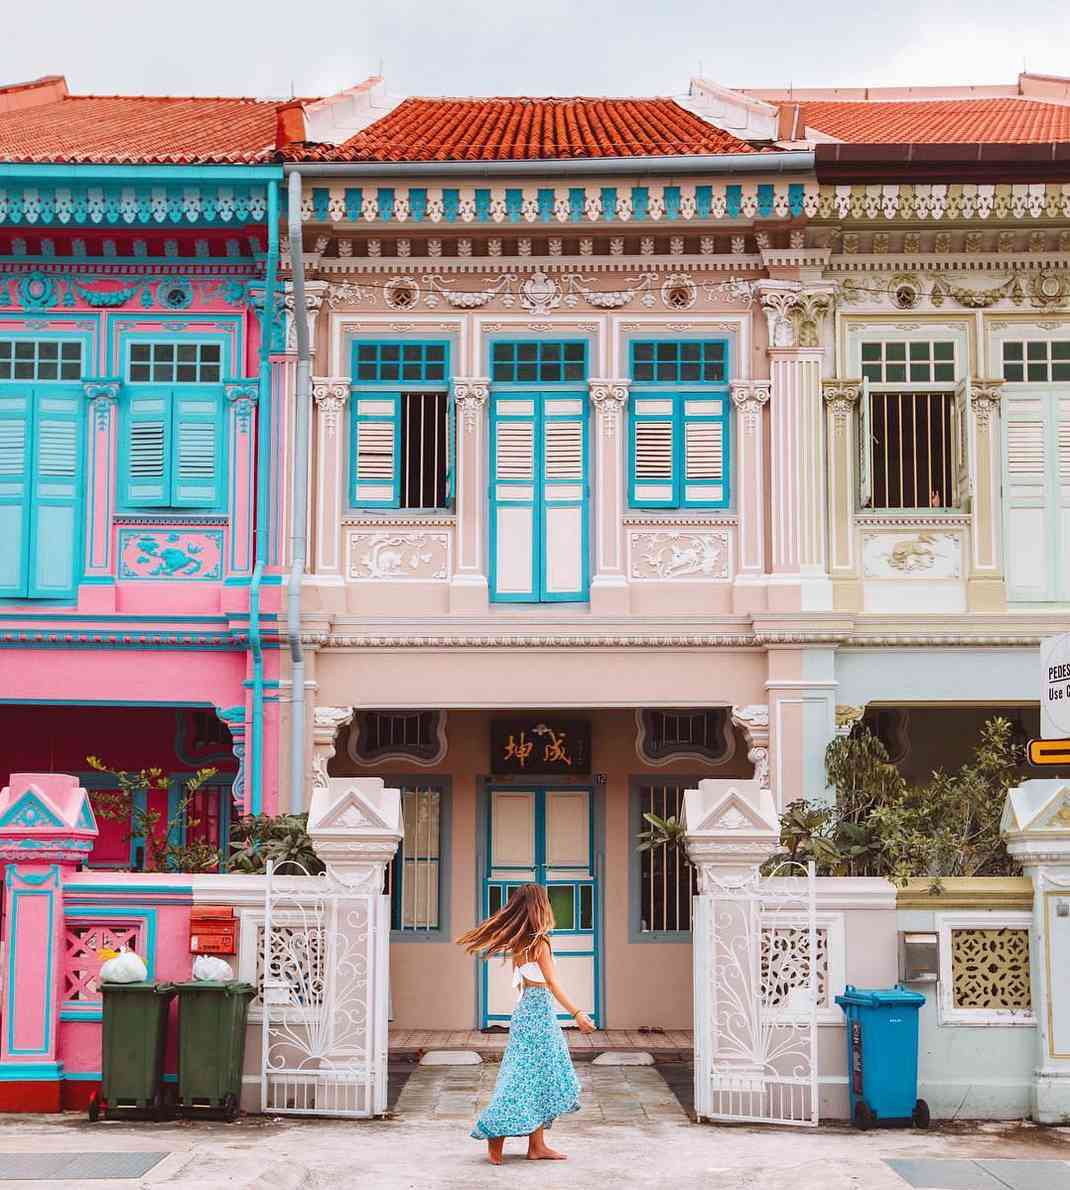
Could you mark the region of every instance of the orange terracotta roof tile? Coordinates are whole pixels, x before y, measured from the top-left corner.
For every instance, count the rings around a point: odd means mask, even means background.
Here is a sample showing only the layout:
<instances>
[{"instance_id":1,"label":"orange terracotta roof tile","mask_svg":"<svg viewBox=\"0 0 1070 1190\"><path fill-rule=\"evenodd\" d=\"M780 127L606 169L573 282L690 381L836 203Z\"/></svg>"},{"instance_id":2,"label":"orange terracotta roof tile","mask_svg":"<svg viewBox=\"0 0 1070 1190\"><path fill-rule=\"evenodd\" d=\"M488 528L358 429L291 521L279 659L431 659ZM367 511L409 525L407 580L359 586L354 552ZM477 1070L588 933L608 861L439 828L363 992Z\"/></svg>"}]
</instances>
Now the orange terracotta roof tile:
<instances>
[{"instance_id":1,"label":"orange terracotta roof tile","mask_svg":"<svg viewBox=\"0 0 1070 1190\"><path fill-rule=\"evenodd\" d=\"M271 160L275 150L276 102L241 98L116 96L67 96L57 102L0 113L0 161L19 163L58 162L128 164L254 163Z\"/></svg>"},{"instance_id":2,"label":"orange terracotta roof tile","mask_svg":"<svg viewBox=\"0 0 1070 1190\"><path fill-rule=\"evenodd\" d=\"M901 102L865 101L858 102L810 101L800 103L799 127L815 129L843 141L855 143L1032 143L1070 140L1070 106L1010 97L1004 98L909 101Z\"/></svg>"},{"instance_id":3,"label":"orange terracotta roof tile","mask_svg":"<svg viewBox=\"0 0 1070 1190\"><path fill-rule=\"evenodd\" d=\"M294 148L293 156L322 160L351 161L473 161L665 156L753 152L751 146L696 116L670 99L546 98L411 98L340 146L310 145Z\"/></svg>"}]
</instances>

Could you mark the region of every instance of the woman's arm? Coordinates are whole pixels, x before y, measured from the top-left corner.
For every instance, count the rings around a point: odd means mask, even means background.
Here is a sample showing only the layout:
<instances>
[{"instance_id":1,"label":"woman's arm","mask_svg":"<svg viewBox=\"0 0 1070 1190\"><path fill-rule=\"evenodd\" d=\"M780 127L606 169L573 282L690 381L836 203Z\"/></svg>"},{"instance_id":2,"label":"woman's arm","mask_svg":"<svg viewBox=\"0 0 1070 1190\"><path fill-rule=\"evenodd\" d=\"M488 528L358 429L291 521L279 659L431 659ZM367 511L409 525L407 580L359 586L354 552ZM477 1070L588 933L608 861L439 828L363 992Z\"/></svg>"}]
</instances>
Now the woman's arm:
<instances>
[{"instance_id":1,"label":"woman's arm","mask_svg":"<svg viewBox=\"0 0 1070 1190\"><path fill-rule=\"evenodd\" d=\"M535 958L540 968L549 991L562 1006L575 1020L581 1032L589 1033L594 1031L594 1027L586 1013L576 1008L564 993L556 979L556 971L551 949L548 943L544 940L535 952Z\"/></svg>"}]
</instances>

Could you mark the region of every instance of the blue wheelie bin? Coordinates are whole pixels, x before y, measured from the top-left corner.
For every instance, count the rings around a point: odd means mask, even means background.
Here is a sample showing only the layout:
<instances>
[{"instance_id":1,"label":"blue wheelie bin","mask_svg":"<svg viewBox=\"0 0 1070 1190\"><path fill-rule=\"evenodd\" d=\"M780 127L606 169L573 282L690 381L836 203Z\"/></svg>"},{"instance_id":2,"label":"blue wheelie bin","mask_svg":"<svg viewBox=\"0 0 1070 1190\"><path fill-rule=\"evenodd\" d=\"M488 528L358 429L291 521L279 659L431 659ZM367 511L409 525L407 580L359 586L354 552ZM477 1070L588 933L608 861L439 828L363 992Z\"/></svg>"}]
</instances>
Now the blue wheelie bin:
<instances>
[{"instance_id":1,"label":"blue wheelie bin","mask_svg":"<svg viewBox=\"0 0 1070 1190\"><path fill-rule=\"evenodd\" d=\"M844 994L834 997L847 1019L849 1095L852 1120L858 1128L909 1126L927 1128L931 1117L927 1104L917 1096L918 1046L919 1036L918 1013L925 1000L924 996L900 986L888 989L862 989L847 984Z\"/></svg>"}]
</instances>

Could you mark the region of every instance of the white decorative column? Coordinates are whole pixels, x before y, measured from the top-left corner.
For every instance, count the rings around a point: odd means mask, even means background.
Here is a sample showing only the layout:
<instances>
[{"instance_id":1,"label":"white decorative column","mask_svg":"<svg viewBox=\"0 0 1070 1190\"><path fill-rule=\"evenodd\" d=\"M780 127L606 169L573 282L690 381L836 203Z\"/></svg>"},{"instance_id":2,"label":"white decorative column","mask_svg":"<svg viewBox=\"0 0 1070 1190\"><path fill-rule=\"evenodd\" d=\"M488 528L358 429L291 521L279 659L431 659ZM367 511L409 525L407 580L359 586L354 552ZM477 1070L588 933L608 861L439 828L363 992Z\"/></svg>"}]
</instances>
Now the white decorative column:
<instances>
[{"instance_id":1,"label":"white decorative column","mask_svg":"<svg viewBox=\"0 0 1070 1190\"><path fill-rule=\"evenodd\" d=\"M699 1119L710 1115L725 1094L762 1097L765 1070L759 1014L753 1009L760 999L760 895L756 885L759 869L777 850L781 831L772 795L755 780L706 779L684 794L684 822L687 854L697 873L699 895L695 898L692 934L695 1056L695 1109Z\"/></svg>"},{"instance_id":2,"label":"white decorative column","mask_svg":"<svg viewBox=\"0 0 1070 1190\"><path fill-rule=\"evenodd\" d=\"M316 465L314 491L314 535L313 568L315 582L323 586L344 583L342 548L342 519L347 485L345 471L346 449L346 423L345 412L350 390L348 377L312 377L312 394L315 411L315 431Z\"/></svg>"},{"instance_id":3,"label":"white decorative column","mask_svg":"<svg viewBox=\"0 0 1070 1190\"><path fill-rule=\"evenodd\" d=\"M999 421L1003 380L974 378L971 382L969 408L967 415L967 461L970 485L971 537L971 554L967 590L968 605L971 611L1000 611L1006 608L1006 593L1001 564L1000 535L1002 487L1001 439Z\"/></svg>"},{"instance_id":4,"label":"white decorative column","mask_svg":"<svg viewBox=\"0 0 1070 1190\"><path fill-rule=\"evenodd\" d=\"M375 777L330 778L314 790L307 828L315 851L327 869L323 887L323 938L330 981L325 994L332 1013L318 1053L320 1071L327 1074L315 1083L315 1110L326 1115L365 1109L370 1115L382 1115L387 1109L390 905L384 892L386 871L403 836L400 790ZM359 1098L369 1088L363 1077L352 1077L370 1057L370 1103ZM342 1072L346 1077L330 1077L330 1071Z\"/></svg>"},{"instance_id":5,"label":"white decorative column","mask_svg":"<svg viewBox=\"0 0 1070 1190\"><path fill-rule=\"evenodd\" d=\"M115 610L112 527L117 479L116 462L117 424L116 409L121 383L118 379L94 379L83 381L83 390L89 405L87 436L87 457L85 527L85 575L80 596L80 606L87 609L90 603L93 610Z\"/></svg>"},{"instance_id":6,"label":"white decorative column","mask_svg":"<svg viewBox=\"0 0 1070 1190\"><path fill-rule=\"evenodd\" d=\"M309 332L311 355L315 358L317 347L317 338L316 333L318 317L330 287L329 281L306 280L304 285L305 297L305 315ZM297 350L295 318L295 302L292 283L287 282L283 302L286 318L286 352L293 352Z\"/></svg>"},{"instance_id":7,"label":"white decorative column","mask_svg":"<svg viewBox=\"0 0 1070 1190\"><path fill-rule=\"evenodd\" d=\"M733 610L738 613L764 609L766 605L765 542L765 450L763 428L763 409L770 400L771 384L770 380L739 380L731 382L731 397L736 410L737 503L739 516L736 575L734 581Z\"/></svg>"},{"instance_id":8,"label":"white decorative column","mask_svg":"<svg viewBox=\"0 0 1070 1190\"><path fill-rule=\"evenodd\" d=\"M771 383L771 444L772 574L770 578L770 609L788 611L831 609L831 590L825 566L826 511L823 418L821 390L822 353L821 340L825 318L832 305L832 288L803 290L797 281L762 281L757 290L768 321Z\"/></svg>"},{"instance_id":9,"label":"white decorative column","mask_svg":"<svg viewBox=\"0 0 1070 1190\"><path fill-rule=\"evenodd\" d=\"M450 611L462 614L479 614L488 612L488 584L486 566L488 460L486 407L490 390L489 377L454 378L453 385L456 423L455 442L455 510L456 514L454 568L450 581Z\"/></svg>"},{"instance_id":10,"label":"white decorative column","mask_svg":"<svg viewBox=\"0 0 1070 1190\"><path fill-rule=\"evenodd\" d=\"M1019 861L1033 885L1033 918L1030 933L1030 959L1032 1004L1037 1023L1037 1063L1034 1069L1032 1115L1036 1123L1070 1125L1070 782L1059 779L1030 779L1009 790L1000 827L1010 854Z\"/></svg>"},{"instance_id":11,"label":"white decorative column","mask_svg":"<svg viewBox=\"0 0 1070 1190\"><path fill-rule=\"evenodd\" d=\"M316 791L327 788L329 783L328 766L336 751L336 739L339 729L352 721L355 712L353 707L315 706L312 713L312 762L309 801L314 798Z\"/></svg>"},{"instance_id":12,"label":"white decorative column","mask_svg":"<svg viewBox=\"0 0 1070 1190\"><path fill-rule=\"evenodd\" d=\"M589 382L590 398L595 411L591 453L593 458L595 542L594 565L590 591L591 612L606 614L626 614L629 609L626 552L623 521L625 505L626 477L625 427L624 414L631 381L616 379L594 379Z\"/></svg>"},{"instance_id":13,"label":"white decorative column","mask_svg":"<svg viewBox=\"0 0 1070 1190\"><path fill-rule=\"evenodd\" d=\"M833 605L836 609L860 611L862 606L855 553L854 514L857 504L855 455L858 441L856 417L862 388L861 379L826 379L822 385L826 423L828 511L829 522L828 541L828 569L833 588Z\"/></svg>"}]
</instances>

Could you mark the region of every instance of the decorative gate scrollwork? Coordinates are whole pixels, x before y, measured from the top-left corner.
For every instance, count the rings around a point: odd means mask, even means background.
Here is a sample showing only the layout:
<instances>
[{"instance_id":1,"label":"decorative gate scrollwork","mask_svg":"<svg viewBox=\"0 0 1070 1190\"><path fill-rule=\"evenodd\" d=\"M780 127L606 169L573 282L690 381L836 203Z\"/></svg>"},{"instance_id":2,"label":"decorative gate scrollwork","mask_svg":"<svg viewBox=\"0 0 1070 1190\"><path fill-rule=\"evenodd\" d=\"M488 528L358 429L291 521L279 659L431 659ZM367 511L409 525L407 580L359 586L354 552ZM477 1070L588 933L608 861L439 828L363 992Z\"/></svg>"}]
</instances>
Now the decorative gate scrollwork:
<instances>
[{"instance_id":1,"label":"decorative gate scrollwork","mask_svg":"<svg viewBox=\"0 0 1070 1190\"><path fill-rule=\"evenodd\" d=\"M364 1117L380 1114L386 1109L387 1059L387 942L389 934L388 899L383 895L357 893L328 874L313 876L297 864L287 863L284 877L269 863L266 884L265 920L258 966L258 989L262 1018L261 1104L264 1113Z\"/></svg>"},{"instance_id":2,"label":"decorative gate scrollwork","mask_svg":"<svg viewBox=\"0 0 1070 1190\"><path fill-rule=\"evenodd\" d=\"M813 864L784 863L766 878L755 873L735 878L709 877L706 892L696 898L694 929L696 976L696 1112L701 1118L798 1125L817 1125L819 1106L817 1063L817 1010L828 992L827 937L816 925L816 880Z\"/></svg>"}]
</instances>

